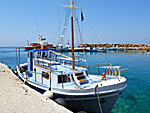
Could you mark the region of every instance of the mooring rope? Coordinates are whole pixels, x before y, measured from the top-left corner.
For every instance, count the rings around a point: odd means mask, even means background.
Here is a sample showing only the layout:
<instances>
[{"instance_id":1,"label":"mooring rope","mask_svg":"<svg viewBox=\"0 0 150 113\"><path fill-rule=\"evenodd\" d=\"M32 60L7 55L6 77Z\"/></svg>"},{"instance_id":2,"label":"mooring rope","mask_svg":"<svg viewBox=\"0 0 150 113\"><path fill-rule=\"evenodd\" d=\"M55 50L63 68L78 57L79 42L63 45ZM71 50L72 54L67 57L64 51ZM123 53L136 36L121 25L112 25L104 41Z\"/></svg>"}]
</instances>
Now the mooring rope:
<instances>
[{"instance_id":1,"label":"mooring rope","mask_svg":"<svg viewBox=\"0 0 150 113\"><path fill-rule=\"evenodd\" d=\"M96 85L95 88L95 92L97 95L98 102L99 108L101 113L103 113L101 105L99 96L98 85ZM97 90L97 94L96 92Z\"/></svg>"}]
</instances>

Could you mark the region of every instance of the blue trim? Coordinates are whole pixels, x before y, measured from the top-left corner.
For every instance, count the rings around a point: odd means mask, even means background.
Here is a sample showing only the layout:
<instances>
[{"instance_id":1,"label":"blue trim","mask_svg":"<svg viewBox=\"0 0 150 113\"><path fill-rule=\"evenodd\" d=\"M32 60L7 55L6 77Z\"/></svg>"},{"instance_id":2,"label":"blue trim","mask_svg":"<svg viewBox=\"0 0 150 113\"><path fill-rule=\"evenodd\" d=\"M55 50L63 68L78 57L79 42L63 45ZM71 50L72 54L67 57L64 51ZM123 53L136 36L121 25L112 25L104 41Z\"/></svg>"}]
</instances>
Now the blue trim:
<instances>
[{"instance_id":1,"label":"blue trim","mask_svg":"<svg viewBox=\"0 0 150 113\"><path fill-rule=\"evenodd\" d=\"M33 74L27 71L26 74L28 77L32 77L33 75Z\"/></svg>"},{"instance_id":2,"label":"blue trim","mask_svg":"<svg viewBox=\"0 0 150 113\"><path fill-rule=\"evenodd\" d=\"M33 50L23 50L26 52L34 52L43 51L47 51L51 50L52 51L57 51L54 49L37 49Z\"/></svg>"},{"instance_id":3,"label":"blue trim","mask_svg":"<svg viewBox=\"0 0 150 113\"><path fill-rule=\"evenodd\" d=\"M87 80L85 81L81 81L80 84L82 85L90 82Z\"/></svg>"}]
</instances>

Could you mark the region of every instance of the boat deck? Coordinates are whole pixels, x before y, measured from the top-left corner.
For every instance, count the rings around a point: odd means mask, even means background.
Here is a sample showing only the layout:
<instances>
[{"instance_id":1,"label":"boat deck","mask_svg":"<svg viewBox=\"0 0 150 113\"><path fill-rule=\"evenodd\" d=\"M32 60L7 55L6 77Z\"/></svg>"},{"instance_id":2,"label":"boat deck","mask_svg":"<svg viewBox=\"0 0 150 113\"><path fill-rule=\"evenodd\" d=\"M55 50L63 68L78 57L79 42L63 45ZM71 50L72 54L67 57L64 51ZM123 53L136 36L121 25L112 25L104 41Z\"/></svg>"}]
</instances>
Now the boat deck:
<instances>
[{"instance_id":1,"label":"boat deck","mask_svg":"<svg viewBox=\"0 0 150 113\"><path fill-rule=\"evenodd\" d=\"M71 70L72 66L73 65L70 65L63 63L53 61L43 60L38 60L38 62L35 62L35 65L45 69L50 70L54 72L57 72L57 74L60 72L62 72L66 74L70 74L76 72L78 72L83 71L88 69L79 66L75 66L75 69L77 70Z\"/></svg>"}]
</instances>

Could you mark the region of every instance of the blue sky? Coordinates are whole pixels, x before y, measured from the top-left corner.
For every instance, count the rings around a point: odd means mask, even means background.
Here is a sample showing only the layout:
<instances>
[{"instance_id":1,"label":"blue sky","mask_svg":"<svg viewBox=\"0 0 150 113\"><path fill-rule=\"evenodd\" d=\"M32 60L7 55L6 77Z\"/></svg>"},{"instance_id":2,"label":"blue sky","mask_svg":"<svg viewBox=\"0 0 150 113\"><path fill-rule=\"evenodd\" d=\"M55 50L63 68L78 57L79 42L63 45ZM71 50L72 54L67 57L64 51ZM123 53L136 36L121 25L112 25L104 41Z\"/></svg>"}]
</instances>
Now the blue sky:
<instances>
[{"instance_id":1,"label":"blue sky","mask_svg":"<svg viewBox=\"0 0 150 113\"><path fill-rule=\"evenodd\" d=\"M150 0L77 0L79 7L83 8L84 17L85 19L83 22L83 39L85 43L150 43ZM58 6L58 4L66 4L66 0L0 0L0 46L22 46L27 45L27 39L31 42L38 41L38 35L41 34L46 37L49 42L54 43L58 42L59 37L56 35L59 27L59 13L60 15L61 25L63 24L64 16L63 17L64 8ZM79 10L78 13L79 15Z\"/></svg>"}]
</instances>

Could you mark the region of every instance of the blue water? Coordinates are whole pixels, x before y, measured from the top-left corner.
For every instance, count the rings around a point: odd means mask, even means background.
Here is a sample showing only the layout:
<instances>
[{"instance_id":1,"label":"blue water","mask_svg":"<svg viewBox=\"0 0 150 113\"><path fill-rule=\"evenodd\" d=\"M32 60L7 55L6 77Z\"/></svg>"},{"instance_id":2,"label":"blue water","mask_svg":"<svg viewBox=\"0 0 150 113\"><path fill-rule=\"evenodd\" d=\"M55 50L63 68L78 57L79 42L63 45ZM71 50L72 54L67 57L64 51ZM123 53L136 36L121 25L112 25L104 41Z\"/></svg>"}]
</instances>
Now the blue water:
<instances>
[{"instance_id":1,"label":"blue water","mask_svg":"<svg viewBox=\"0 0 150 113\"><path fill-rule=\"evenodd\" d=\"M16 59L16 47L0 47L0 62L2 62L9 66L10 67L12 68L10 69L16 69L17 60ZM21 56L23 60L21 60L21 63L24 63L28 60L26 59L27 55L26 52L25 52L22 50Z\"/></svg>"},{"instance_id":2,"label":"blue water","mask_svg":"<svg viewBox=\"0 0 150 113\"><path fill-rule=\"evenodd\" d=\"M114 65L121 65L123 69L124 68L128 68L129 69L128 72L123 73L123 77L124 75L127 79L127 88L123 91L115 105L112 111L112 113L150 113L150 53L142 52L122 53L108 52L110 53L98 53L92 52L94 53L86 53L85 56L88 62L88 65L100 64L101 63L110 62ZM16 56L16 48L4 47L0 47L0 62L3 62L9 66L13 69L15 69L16 63L17 65ZM22 58L21 63L27 62L26 61L26 56L27 56L25 52L22 52L21 57ZM94 70L94 71L89 72L95 74L98 73ZM71 54L69 53L68 53L69 55Z\"/></svg>"}]
</instances>

